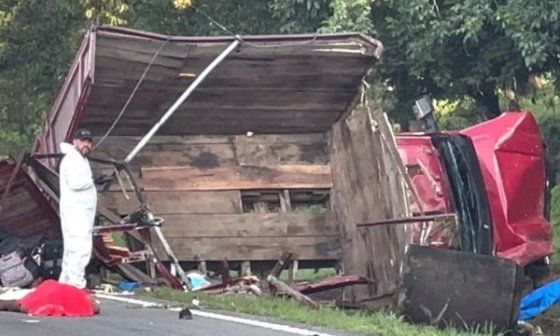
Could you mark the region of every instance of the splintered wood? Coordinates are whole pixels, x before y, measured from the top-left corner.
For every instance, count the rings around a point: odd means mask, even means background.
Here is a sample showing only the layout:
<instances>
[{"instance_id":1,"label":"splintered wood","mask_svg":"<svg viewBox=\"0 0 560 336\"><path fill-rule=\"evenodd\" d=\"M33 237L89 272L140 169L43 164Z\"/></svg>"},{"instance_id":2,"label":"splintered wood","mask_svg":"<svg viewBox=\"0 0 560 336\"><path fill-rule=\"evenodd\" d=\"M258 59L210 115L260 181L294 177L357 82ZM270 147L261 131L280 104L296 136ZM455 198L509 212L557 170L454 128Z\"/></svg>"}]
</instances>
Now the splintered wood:
<instances>
[{"instance_id":1,"label":"splintered wood","mask_svg":"<svg viewBox=\"0 0 560 336\"><path fill-rule=\"evenodd\" d=\"M355 224L396 217L405 217L407 213L405 190L402 185L397 166L389 152L394 143L388 143L385 139L393 139L389 133L382 136L381 132L390 132L388 128L379 126L381 122L385 122L381 113L372 112L364 108L357 108L346 119L339 121L332 129L331 166L334 186L331 192L332 209L339 225L342 251L342 262L345 274L365 275L369 279L373 281L374 285L350 287L344 291L344 301L354 305L367 305L368 301L394 293L397 289L398 277L398 268L403 257L405 242L405 232L403 226L389 226L358 230Z\"/></svg>"}]
</instances>

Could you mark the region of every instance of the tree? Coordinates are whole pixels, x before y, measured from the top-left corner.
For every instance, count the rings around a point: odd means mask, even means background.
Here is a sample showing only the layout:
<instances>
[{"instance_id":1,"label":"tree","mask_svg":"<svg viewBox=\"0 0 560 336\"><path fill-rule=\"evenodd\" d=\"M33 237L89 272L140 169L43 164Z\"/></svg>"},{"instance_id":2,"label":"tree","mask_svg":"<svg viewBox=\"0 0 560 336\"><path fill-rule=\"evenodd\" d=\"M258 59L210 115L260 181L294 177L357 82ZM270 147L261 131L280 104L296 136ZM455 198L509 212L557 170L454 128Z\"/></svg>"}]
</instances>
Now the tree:
<instances>
[{"instance_id":1,"label":"tree","mask_svg":"<svg viewBox=\"0 0 560 336\"><path fill-rule=\"evenodd\" d=\"M83 14L81 6L77 3L61 0L51 0L47 6L43 1L37 0L7 1L1 0L0 6L0 154L29 150L31 142L52 103L75 51L79 36L82 34Z\"/></svg>"},{"instance_id":2,"label":"tree","mask_svg":"<svg viewBox=\"0 0 560 336\"><path fill-rule=\"evenodd\" d=\"M500 90L514 92L513 100L526 91L530 75L551 71L557 71L560 33L558 18L560 11L560 1L501 0L492 1L482 0L387 0L372 2L372 16L375 29L386 48L381 74L394 88L394 94L398 101L397 109L401 109L420 94L429 93L438 98L457 99L466 95L472 97L483 110L485 117L491 118L501 114L499 95Z\"/></svg>"},{"instance_id":3,"label":"tree","mask_svg":"<svg viewBox=\"0 0 560 336\"><path fill-rule=\"evenodd\" d=\"M410 103L420 94L429 93L441 101L465 101L447 114L449 125L453 127L472 121L496 116L505 105L521 106L520 98L528 93L530 80L536 75L548 73L557 78L559 73L560 35L560 1L508 0L274 0L50 0L48 6L40 0L0 0L0 154L10 149L27 148L54 99L85 29L93 22L127 26L169 34L200 35L298 33L356 31L376 36L385 46L384 58L371 78L371 94L390 114L393 119L404 125L412 117ZM206 13L221 23L213 22ZM504 104L499 97L507 97ZM475 115L466 112L471 108Z\"/></svg>"}]
</instances>

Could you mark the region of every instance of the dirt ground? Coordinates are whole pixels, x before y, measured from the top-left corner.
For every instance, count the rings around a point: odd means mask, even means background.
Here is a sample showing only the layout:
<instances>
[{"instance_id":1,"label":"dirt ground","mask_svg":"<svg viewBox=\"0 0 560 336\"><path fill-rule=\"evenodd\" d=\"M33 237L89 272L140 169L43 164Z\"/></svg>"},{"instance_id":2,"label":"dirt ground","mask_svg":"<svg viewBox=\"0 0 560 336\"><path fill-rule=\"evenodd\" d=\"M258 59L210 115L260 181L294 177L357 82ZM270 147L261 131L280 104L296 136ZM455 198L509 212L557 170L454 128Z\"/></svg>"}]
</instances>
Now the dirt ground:
<instances>
[{"instance_id":1,"label":"dirt ground","mask_svg":"<svg viewBox=\"0 0 560 336\"><path fill-rule=\"evenodd\" d=\"M539 316L533 320L528 322L535 326L539 326L542 330L544 335L551 336L555 336L560 335L560 305L556 305L544 314Z\"/></svg>"}]
</instances>

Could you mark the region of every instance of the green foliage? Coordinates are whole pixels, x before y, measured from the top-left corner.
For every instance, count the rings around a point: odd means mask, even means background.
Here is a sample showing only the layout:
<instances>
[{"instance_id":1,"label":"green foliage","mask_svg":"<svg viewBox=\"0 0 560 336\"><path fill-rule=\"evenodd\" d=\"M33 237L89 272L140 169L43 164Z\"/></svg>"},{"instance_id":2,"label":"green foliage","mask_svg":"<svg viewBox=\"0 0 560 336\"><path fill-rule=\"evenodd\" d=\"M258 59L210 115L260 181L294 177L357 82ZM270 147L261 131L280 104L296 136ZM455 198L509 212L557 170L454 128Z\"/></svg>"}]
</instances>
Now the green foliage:
<instances>
[{"instance_id":1,"label":"green foliage","mask_svg":"<svg viewBox=\"0 0 560 336\"><path fill-rule=\"evenodd\" d=\"M551 220L554 226L560 231L560 186L555 186L552 191L551 208Z\"/></svg>"},{"instance_id":2,"label":"green foliage","mask_svg":"<svg viewBox=\"0 0 560 336\"><path fill-rule=\"evenodd\" d=\"M539 123L543 138L547 146L547 156L549 163L552 182L555 184L560 182L560 137L558 136L560 133L560 98L557 93L557 85L554 81L550 81L539 89L535 89L533 93L521 99L521 107L526 110L530 111L534 113Z\"/></svg>"},{"instance_id":3,"label":"green foliage","mask_svg":"<svg viewBox=\"0 0 560 336\"><path fill-rule=\"evenodd\" d=\"M328 18L330 14L330 0L273 0L270 4L270 8L274 19L279 21L279 32L284 33L312 33L317 31L322 25L324 20Z\"/></svg>"},{"instance_id":4,"label":"green foliage","mask_svg":"<svg viewBox=\"0 0 560 336\"><path fill-rule=\"evenodd\" d=\"M131 6L124 0L80 0L83 5L86 18L90 20L102 23L106 23L117 26L121 26L127 24Z\"/></svg>"},{"instance_id":5,"label":"green foliage","mask_svg":"<svg viewBox=\"0 0 560 336\"><path fill-rule=\"evenodd\" d=\"M527 96L531 74L549 73L554 77L558 72L560 2L521 0L448 0L444 1L408 0L371 1L367 0L81 0L51 0L48 7L38 0L0 0L0 128L0 154L28 148L59 88L85 29L92 22L122 25L169 34L194 35L223 35L229 33L204 16L203 12L215 18L232 32L239 34L261 34L358 31L375 36L385 44L384 59L368 80L371 84L368 95L405 129L412 116L410 105L419 94L430 93L439 101L459 102L451 112L438 115L443 128L456 129L495 115L500 109L499 92L511 91L518 97ZM538 112L546 138L555 133L554 110L547 107L551 112ZM549 149L558 163L558 141L549 141ZM530 110L541 109L538 97Z\"/></svg>"},{"instance_id":6,"label":"green foliage","mask_svg":"<svg viewBox=\"0 0 560 336\"><path fill-rule=\"evenodd\" d=\"M558 272L560 271L560 217L560 186L553 187L551 198L551 221L553 229L554 235L554 244L556 252L552 258L553 269Z\"/></svg>"},{"instance_id":7,"label":"green foliage","mask_svg":"<svg viewBox=\"0 0 560 336\"><path fill-rule=\"evenodd\" d=\"M340 330L371 335L388 336L479 336L488 335L483 328L475 328L470 332L461 332L451 328L439 330L434 327L416 326L406 323L403 319L392 313L383 311L371 312L362 310L350 312L325 305L315 310L310 309L288 298L279 298L272 296L257 297L246 295L211 295L201 292L186 292L178 291L167 288L156 288L154 292L137 292L141 295L146 295L156 299L178 302L192 308L193 299L197 299L202 307L213 309L230 311L268 317L293 322L306 323L316 326L323 326Z\"/></svg>"},{"instance_id":8,"label":"green foliage","mask_svg":"<svg viewBox=\"0 0 560 336\"><path fill-rule=\"evenodd\" d=\"M412 0L373 1L374 25L379 37L387 47L382 73L382 77L389 79L398 101L409 102L422 93L431 93L435 98L453 100L468 96L472 97L488 118L500 113L498 91L508 89L520 93L524 92L530 74L550 70L558 52L557 39L560 33L553 15L549 14L559 4L546 1L513 1L460 0L438 1ZM525 3L531 3L530 17L540 24L540 28L529 26L524 7ZM545 34L536 34L542 30Z\"/></svg>"},{"instance_id":9,"label":"green foliage","mask_svg":"<svg viewBox=\"0 0 560 336\"><path fill-rule=\"evenodd\" d=\"M330 5L333 14L324 22L324 26L319 31L327 33L352 31L361 32L365 34L372 35L374 31L373 23L371 19L371 1L367 0L333 0Z\"/></svg>"},{"instance_id":10,"label":"green foliage","mask_svg":"<svg viewBox=\"0 0 560 336\"><path fill-rule=\"evenodd\" d=\"M51 0L47 6L43 1L37 0L7 1L3 0L0 3L0 147L0 155L29 149L35 133L39 128L64 78L65 73L75 52L77 43L83 32L84 18L82 8L78 3L64 0Z\"/></svg>"},{"instance_id":11,"label":"green foliage","mask_svg":"<svg viewBox=\"0 0 560 336\"><path fill-rule=\"evenodd\" d=\"M478 112L476 104L470 97L465 97L452 102L445 100L436 101L435 104L436 115L439 127L443 130L458 130L466 128L484 120Z\"/></svg>"},{"instance_id":12,"label":"green foliage","mask_svg":"<svg viewBox=\"0 0 560 336\"><path fill-rule=\"evenodd\" d=\"M560 39L559 33L560 29L560 2L556 1L545 1L517 0L515 1L501 1L502 5L497 8L495 16L496 20L501 23L506 35L512 40L521 54L525 62L525 66L531 69L558 68L558 64L557 53L559 49Z\"/></svg>"}]
</instances>

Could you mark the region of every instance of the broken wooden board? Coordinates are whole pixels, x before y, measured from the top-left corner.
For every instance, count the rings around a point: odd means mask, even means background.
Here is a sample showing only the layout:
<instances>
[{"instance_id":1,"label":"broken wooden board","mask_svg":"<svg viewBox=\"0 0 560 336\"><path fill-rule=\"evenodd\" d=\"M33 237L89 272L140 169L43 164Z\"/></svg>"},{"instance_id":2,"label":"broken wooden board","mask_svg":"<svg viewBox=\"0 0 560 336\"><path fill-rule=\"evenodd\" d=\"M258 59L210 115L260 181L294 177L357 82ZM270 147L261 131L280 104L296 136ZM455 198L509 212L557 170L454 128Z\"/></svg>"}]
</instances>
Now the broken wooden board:
<instances>
[{"instance_id":1,"label":"broken wooden board","mask_svg":"<svg viewBox=\"0 0 560 336\"><path fill-rule=\"evenodd\" d=\"M148 166L152 167L165 166L191 166L201 168L212 168L231 165L261 165L265 166L283 164L328 164L328 146L325 134L294 134L272 135L255 134L250 136L242 135L221 136L217 135L199 136L155 136L138 155L132 163L133 166ZM104 157L123 158L129 153L140 140L141 137L109 136L96 151L96 156Z\"/></svg>"},{"instance_id":2,"label":"broken wooden board","mask_svg":"<svg viewBox=\"0 0 560 336\"><path fill-rule=\"evenodd\" d=\"M181 167L141 168L144 188L149 191L187 190L234 190L257 189L319 189L332 187L330 167L326 165L281 165L272 167L254 166L241 166L200 169Z\"/></svg>"},{"instance_id":3,"label":"broken wooden board","mask_svg":"<svg viewBox=\"0 0 560 336\"><path fill-rule=\"evenodd\" d=\"M262 237L302 237L325 236L338 236L338 229L329 213L320 214L306 213L269 213L263 214L248 213L244 214L211 214L199 215L185 214L165 215L165 222L162 229L166 237L170 238L177 237L185 237L189 238L198 237L221 238Z\"/></svg>"},{"instance_id":4,"label":"broken wooden board","mask_svg":"<svg viewBox=\"0 0 560 336\"><path fill-rule=\"evenodd\" d=\"M228 190L226 191L151 191L145 193L147 203L156 215L171 214L239 214L243 212L242 209L241 196L239 190ZM126 215L138 208L140 204L133 194L129 192L130 200L126 199L122 192L112 191L99 194L99 203L104 206L109 210L119 215Z\"/></svg>"},{"instance_id":5,"label":"broken wooden board","mask_svg":"<svg viewBox=\"0 0 560 336\"><path fill-rule=\"evenodd\" d=\"M453 326L474 331L477 326L491 328L497 331L509 331L516 325L523 288L524 277L523 269L511 261L490 256L415 245L410 245L406 254L398 311L403 315L415 323L432 324L442 327Z\"/></svg>"},{"instance_id":6,"label":"broken wooden board","mask_svg":"<svg viewBox=\"0 0 560 336\"><path fill-rule=\"evenodd\" d=\"M242 261L246 260L257 261L268 261L277 259L283 251L293 251L294 257L300 260L337 260L340 256L340 244L337 236L324 236L314 237L303 236L299 237L253 237L229 238L197 237L191 238L183 237L177 238L171 237L167 239L170 245L175 252L178 259L186 261L195 260L197 256L206 261L220 261L227 257L228 261ZM157 255L162 257L166 254L159 243L155 242Z\"/></svg>"}]
</instances>

